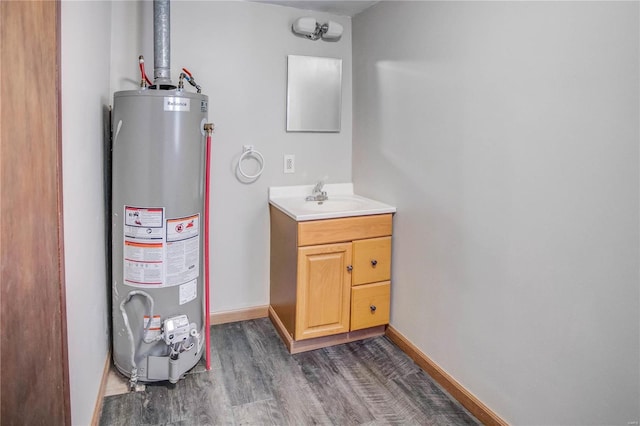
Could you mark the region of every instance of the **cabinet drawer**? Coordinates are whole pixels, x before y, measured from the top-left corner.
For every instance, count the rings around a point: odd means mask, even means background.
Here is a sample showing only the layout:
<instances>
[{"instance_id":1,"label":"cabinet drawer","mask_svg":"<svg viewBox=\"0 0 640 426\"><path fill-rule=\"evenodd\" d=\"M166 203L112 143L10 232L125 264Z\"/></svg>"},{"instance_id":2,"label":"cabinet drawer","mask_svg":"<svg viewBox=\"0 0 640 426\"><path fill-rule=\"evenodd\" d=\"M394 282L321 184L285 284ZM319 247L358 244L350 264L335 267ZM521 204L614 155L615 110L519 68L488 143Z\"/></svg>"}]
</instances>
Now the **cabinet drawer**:
<instances>
[{"instance_id":1,"label":"cabinet drawer","mask_svg":"<svg viewBox=\"0 0 640 426\"><path fill-rule=\"evenodd\" d=\"M391 248L391 237L376 238L356 241L353 242L353 262L352 285L358 285L389 280L390 276Z\"/></svg>"},{"instance_id":2,"label":"cabinet drawer","mask_svg":"<svg viewBox=\"0 0 640 426\"><path fill-rule=\"evenodd\" d=\"M390 323L389 322L390 300L390 282L386 282L364 285L352 288L351 305L351 316L350 327L351 331Z\"/></svg>"},{"instance_id":3,"label":"cabinet drawer","mask_svg":"<svg viewBox=\"0 0 640 426\"><path fill-rule=\"evenodd\" d=\"M298 246L303 246L352 241L360 239L387 236L392 234L392 214L364 216L301 222L298 223Z\"/></svg>"}]
</instances>

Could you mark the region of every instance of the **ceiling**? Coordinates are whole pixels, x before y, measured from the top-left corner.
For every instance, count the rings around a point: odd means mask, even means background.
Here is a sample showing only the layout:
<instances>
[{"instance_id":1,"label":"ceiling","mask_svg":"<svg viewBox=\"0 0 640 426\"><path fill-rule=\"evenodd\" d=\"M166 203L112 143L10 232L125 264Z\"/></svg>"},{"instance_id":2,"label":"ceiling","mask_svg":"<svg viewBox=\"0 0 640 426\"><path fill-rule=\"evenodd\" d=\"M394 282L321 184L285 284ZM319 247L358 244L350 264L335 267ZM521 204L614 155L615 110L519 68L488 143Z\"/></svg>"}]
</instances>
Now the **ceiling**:
<instances>
[{"instance_id":1,"label":"ceiling","mask_svg":"<svg viewBox=\"0 0 640 426\"><path fill-rule=\"evenodd\" d=\"M345 1L336 0L328 1L322 0L249 0L256 2L272 4L290 7L304 10L325 12L337 15L348 16L352 17L354 16L378 2L379 1L362 1L358 0L354 1L350 0L343 0Z\"/></svg>"}]
</instances>

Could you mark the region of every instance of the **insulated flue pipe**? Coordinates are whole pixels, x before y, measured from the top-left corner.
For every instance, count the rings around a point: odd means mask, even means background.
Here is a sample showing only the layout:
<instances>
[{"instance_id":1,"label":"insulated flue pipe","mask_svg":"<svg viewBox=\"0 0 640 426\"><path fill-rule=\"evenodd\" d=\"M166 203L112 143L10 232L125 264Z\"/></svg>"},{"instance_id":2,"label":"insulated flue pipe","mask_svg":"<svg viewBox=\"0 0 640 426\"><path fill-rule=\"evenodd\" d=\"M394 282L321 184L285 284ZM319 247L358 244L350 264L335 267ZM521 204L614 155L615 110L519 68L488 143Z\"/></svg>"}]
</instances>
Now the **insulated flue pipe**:
<instances>
[{"instance_id":1,"label":"insulated flue pipe","mask_svg":"<svg viewBox=\"0 0 640 426\"><path fill-rule=\"evenodd\" d=\"M153 4L154 6L154 84L159 85L171 85L170 68L170 9L169 0L154 0Z\"/></svg>"}]
</instances>

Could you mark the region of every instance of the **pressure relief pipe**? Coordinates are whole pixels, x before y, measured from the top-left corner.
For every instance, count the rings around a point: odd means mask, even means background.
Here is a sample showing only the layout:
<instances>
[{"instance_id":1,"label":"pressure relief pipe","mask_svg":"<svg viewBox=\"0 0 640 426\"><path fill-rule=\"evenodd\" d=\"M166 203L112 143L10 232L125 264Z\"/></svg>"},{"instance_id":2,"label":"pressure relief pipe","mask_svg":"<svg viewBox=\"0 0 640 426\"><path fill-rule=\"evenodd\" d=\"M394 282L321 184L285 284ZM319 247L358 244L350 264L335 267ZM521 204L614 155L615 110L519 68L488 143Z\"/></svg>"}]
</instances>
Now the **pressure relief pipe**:
<instances>
[{"instance_id":1,"label":"pressure relief pipe","mask_svg":"<svg viewBox=\"0 0 640 426\"><path fill-rule=\"evenodd\" d=\"M170 70L170 9L169 0L154 0L153 4L154 8L154 83L158 89L161 85L171 85Z\"/></svg>"},{"instance_id":2,"label":"pressure relief pipe","mask_svg":"<svg viewBox=\"0 0 640 426\"><path fill-rule=\"evenodd\" d=\"M213 123L208 123L203 126L206 133L205 166L204 211L204 244L205 294L205 347L206 353L205 358L207 371L211 369L210 348L210 263L209 252L210 220L210 185L211 153L211 143L214 127Z\"/></svg>"}]
</instances>

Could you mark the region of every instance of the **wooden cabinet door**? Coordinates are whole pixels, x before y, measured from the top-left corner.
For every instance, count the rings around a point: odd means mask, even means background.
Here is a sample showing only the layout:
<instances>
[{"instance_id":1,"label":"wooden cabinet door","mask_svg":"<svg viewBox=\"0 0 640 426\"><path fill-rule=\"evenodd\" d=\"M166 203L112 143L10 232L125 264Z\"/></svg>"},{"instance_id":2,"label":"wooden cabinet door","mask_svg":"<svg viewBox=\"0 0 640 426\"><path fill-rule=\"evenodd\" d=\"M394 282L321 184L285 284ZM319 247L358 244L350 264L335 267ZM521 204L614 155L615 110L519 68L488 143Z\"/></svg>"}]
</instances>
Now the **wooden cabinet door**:
<instances>
[{"instance_id":1,"label":"wooden cabinet door","mask_svg":"<svg viewBox=\"0 0 640 426\"><path fill-rule=\"evenodd\" d=\"M351 243L340 243L323 245L298 248L297 296L295 338L299 340L349 332L351 282L350 267L352 252Z\"/></svg>"},{"instance_id":2,"label":"wooden cabinet door","mask_svg":"<svg viewBox=\"0 0 640 426\"><path fill-rule=\"evenodd\" d=\"M0 338L0 423L4 425L71 425L64 267L62 192L62 149L60 104L60 1L0 1L0 60L2 70L0 76L0 191L1 200L0 227L0 322L3 326ZM99 268L95 273L100 274L105 272Z\"/></svg>"}]
</instances>

